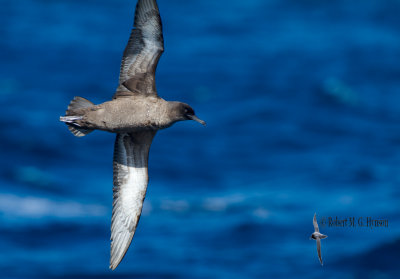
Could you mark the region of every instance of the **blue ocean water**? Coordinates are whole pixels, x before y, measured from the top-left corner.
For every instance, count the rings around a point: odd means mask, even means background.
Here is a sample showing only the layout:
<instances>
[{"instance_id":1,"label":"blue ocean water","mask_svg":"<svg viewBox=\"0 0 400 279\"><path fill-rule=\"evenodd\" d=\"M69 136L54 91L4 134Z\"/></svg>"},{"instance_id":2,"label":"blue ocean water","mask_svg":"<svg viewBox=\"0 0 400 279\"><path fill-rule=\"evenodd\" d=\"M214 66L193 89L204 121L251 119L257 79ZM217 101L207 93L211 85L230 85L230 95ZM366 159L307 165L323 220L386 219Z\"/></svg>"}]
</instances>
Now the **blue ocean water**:
<instances>
[{"instance_id":1,"label":"blue ocean water","mask_svg":"<svg viewBox=\"0 0 400 279\"><path fill-rule=\"evenodd\" d=\"M98 104L110 99L117 85L120 60L132 26L135 1L78 0L0 0L0 142L1 159L0 184L0 278L365 278L400 278L400 125L400 28L400 0L329 1L307 0L198 1L158 0L164 26L165 50L157 71L158 94L168 100L179 100L189 103L208 124L206 129L195 123L179 123L157 134L152 146L149 168L150 182L141 220L129 251L115 273L108 270L112 197L112 158L114 135L98 131L82 139L74 138L58 119L74 96L82 96ZM330 236L322 242L324 266L319 265L314 242L308 239L313 230L312 217L316 211L320 221L324 217L386 219L389 226L379 228L322 226L320 231Z\"/></svg>"}]
</instances>

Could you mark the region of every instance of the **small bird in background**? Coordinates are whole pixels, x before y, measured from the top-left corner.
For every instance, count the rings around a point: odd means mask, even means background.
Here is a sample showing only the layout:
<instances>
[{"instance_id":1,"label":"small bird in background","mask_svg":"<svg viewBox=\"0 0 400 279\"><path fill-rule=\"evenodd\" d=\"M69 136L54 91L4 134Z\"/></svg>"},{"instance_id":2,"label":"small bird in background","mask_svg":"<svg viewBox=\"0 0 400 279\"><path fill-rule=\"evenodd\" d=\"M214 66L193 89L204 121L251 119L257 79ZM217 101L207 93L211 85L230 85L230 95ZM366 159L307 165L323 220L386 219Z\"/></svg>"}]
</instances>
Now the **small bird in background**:
<instances>
[{"instance_id":1,"label":"small bird in background","mask_svg":"<svg viewBox=\"0 0 400 279\"><path fill-rule=\"evenodd\" d=\"M156 0L139 0L136 7L134 26L123 56L120 71L119 85L111 101L96 105L82 97L75 97L70 104L65 117L60 117L60 121L66 123L69 129L75 136L82 137L95 130L99 130L116 133L113 164L113 205L111 231L111 250L110 267L113 271L119 264L127 252L135 232L140 217L148 183L148 154L153 139L157 131L169 127L178 121L193 120L205 126L205 122L197 117L193 109L185 103L166 101L158 96L155 83L155 73L158 62L164 50L164 44L161 20Z\"/></svg>"},{"instance_id":2,"label":"small bird in background","mask_svg":"<svg viewBox=\"0 0 400 279\"><path fill-rule=\"evenodd\" d=\"M312 239L316 240L318 256L320 262L322 266L323 264L321 253L321 239L327 238L327 236L320 233L316 217L316 213L314 214L313 223L315 232L311 235L310 239Z\"/></svg>"}]
</instances>

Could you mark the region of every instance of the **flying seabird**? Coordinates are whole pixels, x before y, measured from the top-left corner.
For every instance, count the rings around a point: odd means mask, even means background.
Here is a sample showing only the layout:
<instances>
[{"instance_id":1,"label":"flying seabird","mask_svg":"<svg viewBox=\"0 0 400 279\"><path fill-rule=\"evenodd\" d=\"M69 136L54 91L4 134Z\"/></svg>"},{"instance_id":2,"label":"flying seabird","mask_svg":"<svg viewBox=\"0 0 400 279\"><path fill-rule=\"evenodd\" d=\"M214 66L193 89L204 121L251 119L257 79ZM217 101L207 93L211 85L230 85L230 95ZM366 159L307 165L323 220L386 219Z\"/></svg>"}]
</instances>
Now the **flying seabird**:
<instances>
[{"instance_id":1,"label":"flying seabird","mask_svg":"<svg viewBox=\"0 0 400 279\"><path fill-rule=\"evenodd\" d=\"M320 233L316 217L316 212L313 219L313 223L315 232L311 235L310 239L312 239L316 240L318 256L320 262L322 266L323 264L321 253L321 239L327 238L327 236Z\"/></svg>"},{"instance_id":2,"label":"flying seabird","mask_svg":"<svg viewBox=\"0 0 400 279\"><path fill-rule=\"evenodd\" d=\"M60 117L60 121L66 123L70 131L77 137L82 137L95 130L99 130L116 133L113 163L113 205L111 231L111 250L110 267L113 271L120 263L127 251L134 235L140 217L148 183L148 156L151 143L157 131L169 127L178 121L193 120L205 125L204 121L199 119L192 108L184 103L166 101L158 96L155 83L155 73L157 65L164 48L162 25L158 7L155 0L139 0L136 7L134 27L123 55L120 71L119 85L111 101L96 105L82 97L76 97L72 100L64 117Z\"/></svg>"}]
</instances>

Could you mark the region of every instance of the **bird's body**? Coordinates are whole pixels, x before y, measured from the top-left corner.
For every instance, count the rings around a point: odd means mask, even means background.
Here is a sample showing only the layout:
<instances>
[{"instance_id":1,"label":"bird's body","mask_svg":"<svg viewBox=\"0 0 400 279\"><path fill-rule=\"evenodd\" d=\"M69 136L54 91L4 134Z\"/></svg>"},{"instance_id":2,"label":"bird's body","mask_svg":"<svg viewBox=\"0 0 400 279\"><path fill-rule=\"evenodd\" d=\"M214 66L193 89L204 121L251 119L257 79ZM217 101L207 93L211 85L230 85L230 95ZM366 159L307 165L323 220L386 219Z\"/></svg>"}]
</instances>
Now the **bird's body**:
<instances>
[{"instance_id":1,"label":"bird's body","mask_svg":"<svg viewBox=\"0 0 400 279\"><path fill-rule=\"evenodd\" d=\"M194 111L189 105L179 102L168 102L158 96L155 84L155 73L158 62L164 50L164 45L161 20L156 0L138 0L135 14L134 27L124 53L120 70L119 84L112 100L96 105L82 97L76 97L72 100L64 117L60 117L61 121L67 124L69 129L75 136L82 137L97 129L118 134L115 141L113 167L113 208L111 230L111 251L110 268L114 270L118 266L128 249L135 232L140 217L148 183L148 157L153 138L158 130L169 127L178 121L193 120L205 125L205 122L196 117Z\"/></svg>"},{"instance_id":2,"label":"bird's body","mask_svg":"<svg viewBox=\"0 0 400 279\"><path fill-rule=\"evenodd\" d=\"M326 238L327 236L322 234L318 232L314 232L311 236L311 238L315 240L320 239Z\"/></svg>"},{"instance_id":3,"label":"bird's body","mask_svg":"<svg viewBox=\"0 0 400 279\"><path fill-rule=\"evenodd\" d=\"M317 251L319 260L322 266L323 264L321 252L321 239L327 238L327 236L320 233L316 217L316 212L313 219L313 224L315 232L310 236L310 239L312 239L316 240L317 246Z\"/></svg>"},{"instance_id":4,"label":"bird's body","mask_svg":"<svg viewBox=\"0 0 400 279\"><path fill-rule=\"evenodd\" d=\"M114 133L129 132L135 132L145 130L157 130L167 128L177 121L170 113L170 109L173 103L164 100L153 96L136 95L131 97L119 98L94 106L72 110L67 112L75 117L79 116L82 118L74 121L74 124L85 129L96 130L100 130Z\"/></svg>"}]
</instances>

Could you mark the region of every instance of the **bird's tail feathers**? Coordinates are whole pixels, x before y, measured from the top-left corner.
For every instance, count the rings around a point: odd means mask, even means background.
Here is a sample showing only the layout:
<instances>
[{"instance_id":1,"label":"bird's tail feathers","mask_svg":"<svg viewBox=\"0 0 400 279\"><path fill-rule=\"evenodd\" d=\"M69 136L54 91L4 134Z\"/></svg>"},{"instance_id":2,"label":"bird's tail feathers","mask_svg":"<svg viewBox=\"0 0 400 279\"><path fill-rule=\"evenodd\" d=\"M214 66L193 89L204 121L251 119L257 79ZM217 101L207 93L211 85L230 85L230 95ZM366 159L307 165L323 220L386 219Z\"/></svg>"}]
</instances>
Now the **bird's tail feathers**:
<instances>
[{"instance_id":1,"label":"bird's tail feathers","mask_svg":"<svg viewBox=\"0 0 400 279\"><path fill-rule=\"evenodd\" d=\"M84 98L80 97L75 97L70 103L66 112L66 116L64 117L60 117L60 121L65 123L68 125L68 129L77 137L81 137L85 136L93 131L94 130L83 128L76 122L83 119L83 116L79 114L79 109L82 109L91 107L95 105L95 104Z\"/></svg>"},{"instance_id":2,"label":"bird's tail feathers","mask_svg":"<svg viewBox=\"0 0 400 279\"><path fill-rule=\"evenodd\" d=\"M88 100L84 98L80 97L75 97L70 103L66 112L66 116L70 116L74 114L70 114L77 110L79 109L93 107L91 106L95 106L95 104Z\"/></svg>"}]
</instances>

